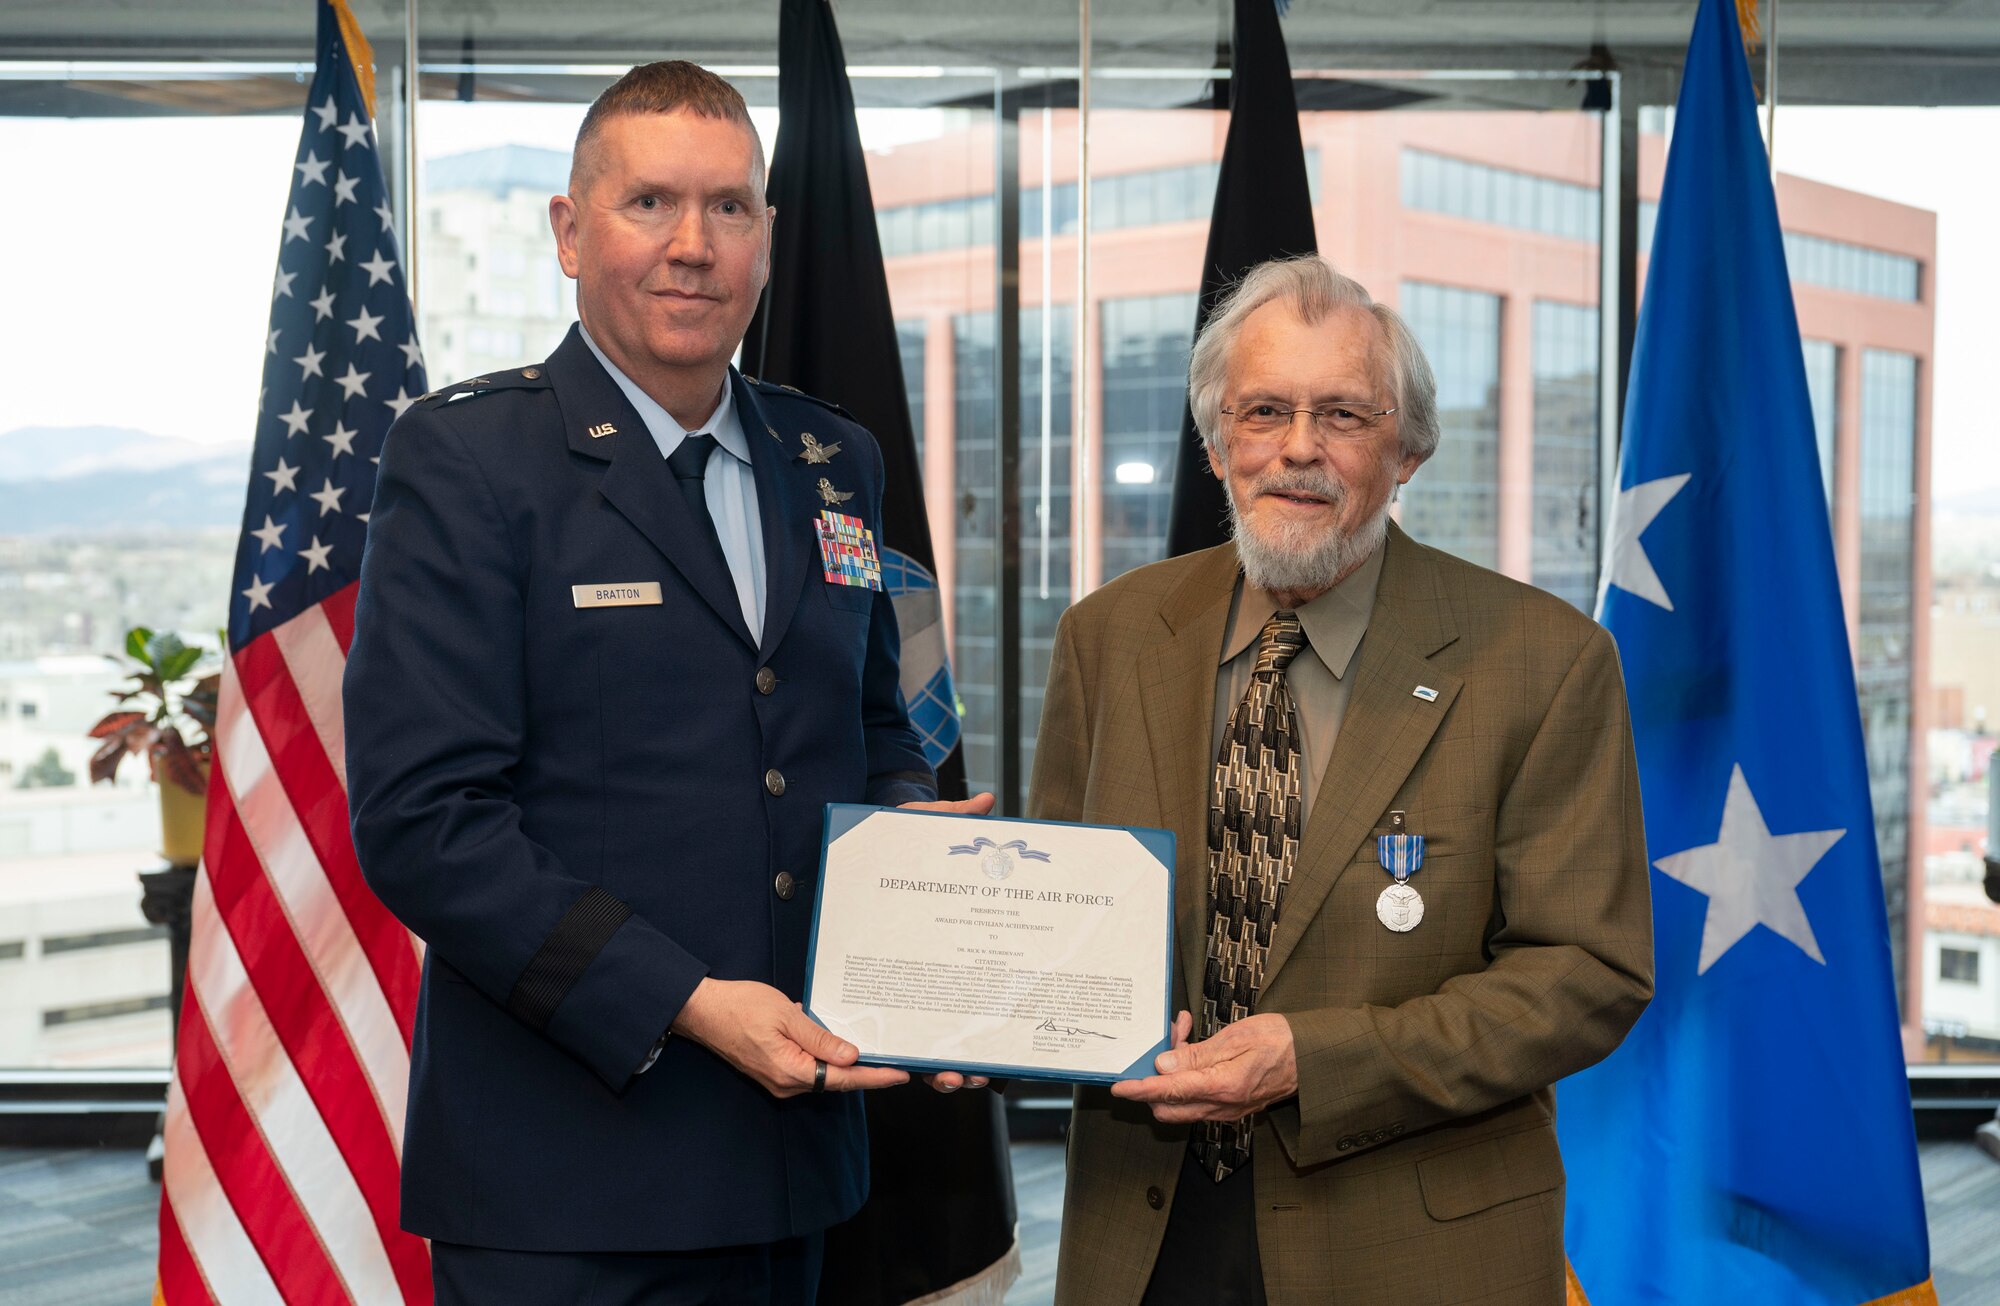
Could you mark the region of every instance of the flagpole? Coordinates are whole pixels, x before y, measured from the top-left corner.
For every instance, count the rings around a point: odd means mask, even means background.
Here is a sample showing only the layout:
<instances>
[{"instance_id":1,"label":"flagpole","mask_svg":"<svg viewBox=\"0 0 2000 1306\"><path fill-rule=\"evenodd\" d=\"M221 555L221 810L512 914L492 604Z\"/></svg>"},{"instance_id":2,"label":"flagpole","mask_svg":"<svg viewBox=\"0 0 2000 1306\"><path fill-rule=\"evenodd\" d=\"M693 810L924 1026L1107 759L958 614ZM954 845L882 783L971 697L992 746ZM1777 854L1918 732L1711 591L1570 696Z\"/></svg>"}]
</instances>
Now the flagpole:
<instances>
[{"instance_id":1,"label":"flagpole","mask_svg":"<svg viewBox=\"0 0 2000 1306\"><path fill-rule=\"evenodd\" d=\"M417 110L420 97L418 51L418 0L406 0L405 46L402 160L404 177L404 211L401 216L405 238L402 252L406 287L414 319L417 314L419 298L418 277L416 200L418 177L417 140Z\"/></svg>"},{"instance_id":2,"label":"flagpole","mask_svg":"<svg viewBox=\"0 0 2000 1306\"><path fill-rule=\"evenodd\" d=\"M1625 312L1621 294L1623 258L1621 217L1624 205L1624 182L1622 76L1617 70L1608 70L1609 105L1600 121L1598 415L1598 564L1600 575L1609 562L1613 538L1613 511L1618 499L1622 403L1620 380L1622 324Z\"/></svg>"},{"instance_id":3,"label":"flagpole","mask_svg":"<svg viewBox=\"0 0 2000 1306\"><path fill-rule=\"evenodd\" d=\"M1770 7L1766 40L1766 142L1772 180L1775 189L1777 175L1775 152L1775 116L1778 103L1778 10L1779 0L1769 0Z\"/></svg>"},{"instance_id":4,"label":"flagpole","mask_svg":"<svg viewBox=\"0 0 2000 1306\"><path fill-rule=\"evenodd\" d=\"M1052 377L1054 308L1052 270L1052 204L1053 104L1042 111L1041 278L1042 331L1040 416L1041 420L1039 558L1039 597L1046 600L1050 592L1050 565L1052 474ZM1078 370L1074 358L1076 344L1072 336L1072 375Z\"/></svg>"},{"instance_id":5,"label":"flagpole","mask_svg":"<svg viewBox=\"0 0 2000 1306\"><path fill-rule=\"evenodd\" d=\"M1091 213L1090 192L1090 94L1092 59L1092 0L1079 0L1080 40L1078 146L1078 214L1076 308L1072 371L1075 412L1072 441L1075 454L1076 480L1072 500L1073 545L1071 557L1071 602L1084 597L1093 542L1089 536L1090 513L1085 505L1089 496L1101 493L1091 458L1092 440L1087 428L1090 409L1091 301L1088 293Z\"/></svg>"}]
</instances>

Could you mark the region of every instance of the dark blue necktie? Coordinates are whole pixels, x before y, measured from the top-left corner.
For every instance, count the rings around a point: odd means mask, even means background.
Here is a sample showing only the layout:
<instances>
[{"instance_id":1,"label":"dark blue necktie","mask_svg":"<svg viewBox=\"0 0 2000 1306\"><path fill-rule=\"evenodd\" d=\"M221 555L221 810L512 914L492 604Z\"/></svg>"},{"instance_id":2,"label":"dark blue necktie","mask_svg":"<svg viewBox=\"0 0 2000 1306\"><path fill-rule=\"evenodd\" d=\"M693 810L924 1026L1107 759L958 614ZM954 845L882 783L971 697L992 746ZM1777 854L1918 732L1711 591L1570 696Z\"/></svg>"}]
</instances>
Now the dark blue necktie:
<instances>
[{"instance_id":1,"label":"dark blue necktie","mask_svg":"<svg viewBox=\"0 0 2000 1306\"><path fill-rule=\"evenodd\" d=\"M667 460L668 464L698 528L713 547L715 557L723 562L726 572L728 560L722 549L717 531L706 502L704 483L705 473L710 453L717 448L717 441L711 434L698 433L686 435Z\"/></svg>"}]
</instances>

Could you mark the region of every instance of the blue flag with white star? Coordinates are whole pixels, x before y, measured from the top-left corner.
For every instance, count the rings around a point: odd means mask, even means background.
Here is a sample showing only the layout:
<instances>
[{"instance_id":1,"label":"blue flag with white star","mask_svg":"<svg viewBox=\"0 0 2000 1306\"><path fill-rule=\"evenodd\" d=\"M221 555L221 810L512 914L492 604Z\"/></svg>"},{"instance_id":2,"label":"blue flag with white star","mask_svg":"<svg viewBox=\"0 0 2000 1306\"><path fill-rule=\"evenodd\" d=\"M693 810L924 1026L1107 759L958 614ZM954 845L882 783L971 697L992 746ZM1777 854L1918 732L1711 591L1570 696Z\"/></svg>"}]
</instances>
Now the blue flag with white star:
<instances>
[{"instance_id":1,"label":"blue flag with white star","mask_svg":"<svg viewBox=\"0 0 2000 1306\"><path fill-rule=\"evenodd\" d=\"M1648 1304L1931 1302L1926 1225L1898 1020L1859 711L1780 226L1737 17L1725 0L1702 0L1686 62L1634 354L1616 505L1598 615L1617 638L1627 679L1653 870L1657 996L1618 1052L1559 1085L1557 1122L1569 1179L1565 1235L1576 1280L1593 1306Z\"/></svg>"},{"instance_id":2,"label":"blue flag with white star","mask_svg":"<svg viewBox=\"0 0 2000 1306\"><path fill-rule=\"evenodd\" d=\"M391 422L426 391L425 377L371 116L333 4L319 0L317 60L286 209L272 296L249 489L229 612L228 643L234 651L356 581L382 443Z\"/></svg>"}]
</instances>

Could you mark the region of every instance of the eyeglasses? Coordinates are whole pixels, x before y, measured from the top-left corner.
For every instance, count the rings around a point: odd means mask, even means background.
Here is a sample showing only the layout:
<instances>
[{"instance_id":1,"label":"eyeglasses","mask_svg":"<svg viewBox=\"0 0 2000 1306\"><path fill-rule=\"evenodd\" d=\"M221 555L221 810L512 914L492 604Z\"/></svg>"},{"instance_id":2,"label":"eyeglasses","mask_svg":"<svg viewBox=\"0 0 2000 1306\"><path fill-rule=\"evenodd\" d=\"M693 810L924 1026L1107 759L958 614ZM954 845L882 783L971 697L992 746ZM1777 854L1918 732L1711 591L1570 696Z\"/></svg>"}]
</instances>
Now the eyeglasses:
<instances>
[{"instance_id":1,"label":"eyeglasses","mask_svg":"<svg viewBox=\"0 0 2000 1306\"><path fill-rule=\"evenodd\" d=\"M1334 404L1323 409L1305 408L1288 409L1270 403L1258 402L1234 409L1225 407L1219 411L1233 419L1235 435L1246 442L1259 443L1278 441L1288 435L1295 417L1300 413L1309 414L1309 425L1317 437L1350 440L1365 439L1380 419L1396 412L1396 408L1373 410L1362 404Z\"/></svg>"}]
</instances>

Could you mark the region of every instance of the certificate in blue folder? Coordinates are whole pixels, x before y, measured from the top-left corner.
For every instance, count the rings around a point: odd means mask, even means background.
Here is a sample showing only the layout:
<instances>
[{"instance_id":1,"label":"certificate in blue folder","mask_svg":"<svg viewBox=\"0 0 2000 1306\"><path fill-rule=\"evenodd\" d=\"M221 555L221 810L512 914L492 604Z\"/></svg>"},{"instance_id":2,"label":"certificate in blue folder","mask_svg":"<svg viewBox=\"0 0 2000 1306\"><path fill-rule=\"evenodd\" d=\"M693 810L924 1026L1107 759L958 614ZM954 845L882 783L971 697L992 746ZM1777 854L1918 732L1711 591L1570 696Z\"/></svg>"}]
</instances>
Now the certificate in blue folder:
<instances>
[{"instance_id":1,"label":"certificate in blue folder","mask_svg":"<svg viewBox=\"0 0 2000 1306\"><path fill-rule=\"evenodd\" d=\"M1104 1083L1152 1074L1154 1059L1171 1045L1174 834L1165 830L1033 821L833 803L827 809L804 1004L811 1018L859 1047L864 1064L1004 1077Z\"/></svg>"}]
</instances>

